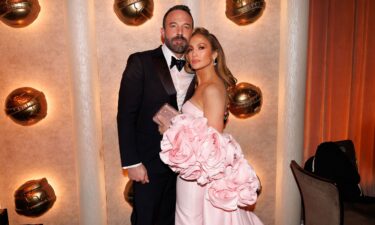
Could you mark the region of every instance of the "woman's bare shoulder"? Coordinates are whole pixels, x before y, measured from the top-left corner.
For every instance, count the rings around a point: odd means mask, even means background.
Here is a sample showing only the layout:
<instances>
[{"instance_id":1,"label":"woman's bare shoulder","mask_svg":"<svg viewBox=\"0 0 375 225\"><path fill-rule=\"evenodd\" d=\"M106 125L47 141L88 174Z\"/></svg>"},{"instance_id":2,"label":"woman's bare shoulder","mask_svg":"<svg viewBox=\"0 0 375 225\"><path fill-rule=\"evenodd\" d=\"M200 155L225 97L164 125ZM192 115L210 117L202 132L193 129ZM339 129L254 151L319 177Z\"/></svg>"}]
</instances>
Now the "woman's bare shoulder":
<instances>
[{"instance_id":1,"label":"woman's bare shoulder","mask_svg":"<svg viewBox=\"0 0 375 225\"><path fill-rule=\"evenodd\" d=\"M213 82L206 84L202 90L203 96L216 97L222 97L226 95L226 90L224 84L217 82Z\"/></svg>"}]
</instances>

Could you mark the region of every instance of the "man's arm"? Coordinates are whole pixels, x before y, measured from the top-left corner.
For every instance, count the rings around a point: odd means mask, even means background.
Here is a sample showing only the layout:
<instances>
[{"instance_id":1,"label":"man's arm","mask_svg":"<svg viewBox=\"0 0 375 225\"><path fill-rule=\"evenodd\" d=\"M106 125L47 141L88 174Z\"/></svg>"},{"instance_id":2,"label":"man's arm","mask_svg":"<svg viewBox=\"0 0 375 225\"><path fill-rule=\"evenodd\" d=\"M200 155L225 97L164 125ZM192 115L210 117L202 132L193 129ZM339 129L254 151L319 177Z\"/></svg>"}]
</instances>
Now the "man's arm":
<instances>
[{"instance_id":1,"label":"man's arm","mask_svg":"<svg viewBox=\"0 0 375 225\"><path fill-rule=\"evenodd\" d=\"M118 134L122 167L129 167L128 170L129 178L133 180L143 182L148 179L147 176L147 172L140 159L137 145L136 128L140 107L142 102L143 84L143 70L141 60L137 54L130 55L124 72L122 78L120 86L118 102L118 112L117 116ZM132 165L141 164L133 168Z\"/></svg>"}]
</instances>

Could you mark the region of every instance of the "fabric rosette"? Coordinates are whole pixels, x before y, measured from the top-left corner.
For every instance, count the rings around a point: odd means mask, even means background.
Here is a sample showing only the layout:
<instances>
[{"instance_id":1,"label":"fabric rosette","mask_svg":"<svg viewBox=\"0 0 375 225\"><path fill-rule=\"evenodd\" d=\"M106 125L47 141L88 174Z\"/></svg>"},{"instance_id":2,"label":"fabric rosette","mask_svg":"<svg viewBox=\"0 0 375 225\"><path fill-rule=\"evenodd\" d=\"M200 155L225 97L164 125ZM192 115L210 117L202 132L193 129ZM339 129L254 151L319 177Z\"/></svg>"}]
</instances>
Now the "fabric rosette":
<instances>
[{"instance_id":1,"label":"fabric rosette","mask_svg":"<svg viewBox=\"0 0 375 225\"><path fill-rule=\"evenodd\" d=\"M205 130L199 127L205 126L207 124L207 120L204 118L198 118L196 119L190 116L183 114L174 117L171 121L171 127L164 133L163 138L161 142L161 150L160 154L161 160L165 163L170 166L173 171L180 173L180 175L186 174L184 179L190 180L194 180L198 178L201 173L199 164L196 164L197 160L197 150L201 141L201 132Z\"/></svg>"},{"instance_id":2,"label":"fabric rosette","mask_svg":"<svg viewBox=\"0 0 375 225\"><path fill-rule=\"evenodd\" d=\"M230 136L224 136L215 129L207 126L207 119L203 118L196 118L192 116L184 114L182 114L173 118L171 122L171 126L164 134L161 143L161 151L160 156L163 162L170 166L173 171L180 173L181 177L187 180L196 180L200 185L204 185L213 180L222 178L226 167L231 161L227 162L228 155L227 146L230 141L228 140Z\"/></svg>"},{"instance_id":3,"label":"fabric rosette","mask_svg":"<svg viewBox=\"0 0 375 225\"><path fill-rule=\"evenodd\" d=\"M220 179L224 176L224 172L227 165L226 156L227 158L227 153L225 143L226 145L226 141L223 137L218 131L210 127L205 128L207 131L204 138L203 138L197 151L197 161L199 162L202 172L201 176L197 180L198 184L203 185L214 180Z\"/></svg>"},{"instance_id":4,"label":"fabric rosette","mask_svg":"<svg viewBox=\"0 0 375 225\"><path fill-rule=\"evenodd\" d=\"M173 118L171 122L171 126L164 134L161 143L161 149L160 156L163 162L167 164L174 171L179 173L180 177L186 180L196 180L198 184L207 186L206 198L216 207L229 211L237 209L237 206L253 205L257 199L256 191L260 185L255 173L244 157L241 148L231 135L227 134L221 134L215 129L207 125L207 119L203 117L194 117L186 114L182 114Z\"/></svg>"},{"instance_id":5,"label":"fabric rosette","mask_svg":"<svg viewBox=\"0 0 375 225\"><path fill-rule=\"evenodd\" d=\"M257 200L257 191L260 185L259 181L252 167L247 163L246 159L241 158L232 166L227 167L226 174L224 178L210 183L207 189L206 197L215 207L230 211L236 210L238 206L244 207L249 205L253 205Z\"/></svg>"}]
</instances>

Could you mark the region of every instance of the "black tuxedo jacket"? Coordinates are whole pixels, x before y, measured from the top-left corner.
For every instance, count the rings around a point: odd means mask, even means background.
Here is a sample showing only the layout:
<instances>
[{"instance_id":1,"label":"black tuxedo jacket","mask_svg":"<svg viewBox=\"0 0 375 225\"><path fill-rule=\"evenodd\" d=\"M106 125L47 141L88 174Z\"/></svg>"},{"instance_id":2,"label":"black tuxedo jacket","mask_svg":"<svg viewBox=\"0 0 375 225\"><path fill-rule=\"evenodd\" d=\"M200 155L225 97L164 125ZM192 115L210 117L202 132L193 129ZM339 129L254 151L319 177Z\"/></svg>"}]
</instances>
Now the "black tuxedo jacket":
<instances>
[{"instance_id":1,"label":"black tuxedo jacket","mask_svg":"<svg viewBox=\"0 0 375 225\"><path fill-rule=\"evenodd\" d=\"M153 50L135 53L129 56L127 64L122 77L119 94L117 119L119 143L122 166L127 166L143 162L149 173L152 172L158 173L170 170L159 158L161 136L158 131L158 125L151 119L164 103L168 103L177 109L176 91L173 83L167 63L162 52L161 47ZM185 101L191 97L194 91L194 86L195 80L194 78L188 89L186 96Z\"/></svg>"}]
</instances>

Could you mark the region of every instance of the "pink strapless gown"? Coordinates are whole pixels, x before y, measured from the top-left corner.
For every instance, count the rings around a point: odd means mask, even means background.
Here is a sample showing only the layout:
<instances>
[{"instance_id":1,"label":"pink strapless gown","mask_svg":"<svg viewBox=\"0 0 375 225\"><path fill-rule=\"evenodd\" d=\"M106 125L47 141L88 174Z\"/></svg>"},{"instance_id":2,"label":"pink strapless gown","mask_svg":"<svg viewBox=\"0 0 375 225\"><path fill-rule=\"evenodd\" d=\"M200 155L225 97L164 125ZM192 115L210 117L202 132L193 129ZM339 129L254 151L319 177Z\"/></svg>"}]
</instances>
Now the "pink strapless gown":
<instances>
[{"instance_id":1,"label":"pink strapless gown","mask_svg":"<svg viewBox=\"0 0 375 225\"><path fill-rule=\"evenodd\" d=\"M237 208L235 211L227 211L213 206L204 196L206 191L207 185L201 186L195 181L188 181L183 179L179 176L177 180L177 196L175 220L175 225L263 225L259 218L252 212ZM196 117L203 117L203 112L188 100L182 108L183 113Z\"/></svg>"}]
</instances>

